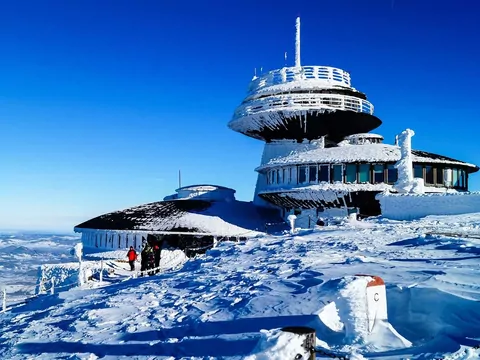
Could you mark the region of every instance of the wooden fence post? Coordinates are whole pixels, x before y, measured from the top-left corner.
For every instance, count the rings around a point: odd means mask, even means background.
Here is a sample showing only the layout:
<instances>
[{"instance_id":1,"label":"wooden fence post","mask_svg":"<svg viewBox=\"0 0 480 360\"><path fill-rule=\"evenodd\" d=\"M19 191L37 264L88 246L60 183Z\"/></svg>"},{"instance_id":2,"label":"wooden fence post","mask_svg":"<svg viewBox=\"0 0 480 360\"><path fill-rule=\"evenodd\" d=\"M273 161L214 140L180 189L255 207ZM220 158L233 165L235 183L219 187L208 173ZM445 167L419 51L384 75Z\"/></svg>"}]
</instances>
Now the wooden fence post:
<instances>
[{"instance_id":1,"label":"wooden fence post","mask_svg":"<svg viewBox=\"0 0 480 360\"><path fill-rule=\"evenodd\" d=\"M305 350L305 353L309 354L308 360L315 360L315 354L314 350L316 346L316 336L315 329L307 327L297 326L293 326L291 327L285 327L280 330L286 332L293 333L304 339L302 345ZM297 358L303 360L303 357L301 356Z\"/></svg>"}]
</instances>

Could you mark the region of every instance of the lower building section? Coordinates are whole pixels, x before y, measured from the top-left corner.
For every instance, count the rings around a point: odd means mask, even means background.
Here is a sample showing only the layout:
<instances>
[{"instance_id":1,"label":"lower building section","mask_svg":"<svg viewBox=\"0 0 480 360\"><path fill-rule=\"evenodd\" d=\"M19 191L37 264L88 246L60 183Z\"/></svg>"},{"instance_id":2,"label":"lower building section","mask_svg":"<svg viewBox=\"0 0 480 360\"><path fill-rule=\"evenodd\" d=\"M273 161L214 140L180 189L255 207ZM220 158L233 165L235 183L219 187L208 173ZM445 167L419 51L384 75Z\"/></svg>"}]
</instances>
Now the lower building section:
<instances>
[{"instance_id":1,"label":"lower building section","mask_svg":"<svg viewBox=\"0 0 480 360\"><path fill-rule=\"evenodd\" d=\"M262 193L258 195L265 200L283 209L284 215L289 214L292 210L298 213L308 209L315 210L313 225L320 218L328 216L346 216L353 208L360 216L377 216L381 214L380 204L374 197L382 191L357 191L351 192L347 191L323 190L321 191L295 191L276 193Z\"/></svg>"}]
</instances>

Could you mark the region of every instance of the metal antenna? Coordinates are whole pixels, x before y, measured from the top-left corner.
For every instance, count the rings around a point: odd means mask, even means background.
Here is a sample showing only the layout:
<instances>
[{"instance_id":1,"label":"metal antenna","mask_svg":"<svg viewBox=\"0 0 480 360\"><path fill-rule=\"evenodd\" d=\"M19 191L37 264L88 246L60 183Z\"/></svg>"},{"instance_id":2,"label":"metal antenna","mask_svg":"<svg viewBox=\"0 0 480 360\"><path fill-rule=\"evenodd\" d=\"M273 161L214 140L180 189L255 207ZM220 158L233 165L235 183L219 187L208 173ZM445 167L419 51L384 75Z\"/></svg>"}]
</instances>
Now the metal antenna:
<instances>
[{"instance_id":1,"label":"metal antenna","mask_svg":"<svg viewBox=\"0 0 480 360\"><path fill-rule=\"evenodd\" d=\"M296 22L296 32L295 51L295 67L301 67L300 58L300 17L297 17Z\"/></svg>"},{"instance_id":2,"label":"metal antenna","mask_svg":"<svg viewBox=\"0 0 480 360\"><path fill-rule=\"evenodd\" d=\"M178 178L179 184L179 188L181 188L181 171L179 168Z\"/></svg>"}]
</instances>

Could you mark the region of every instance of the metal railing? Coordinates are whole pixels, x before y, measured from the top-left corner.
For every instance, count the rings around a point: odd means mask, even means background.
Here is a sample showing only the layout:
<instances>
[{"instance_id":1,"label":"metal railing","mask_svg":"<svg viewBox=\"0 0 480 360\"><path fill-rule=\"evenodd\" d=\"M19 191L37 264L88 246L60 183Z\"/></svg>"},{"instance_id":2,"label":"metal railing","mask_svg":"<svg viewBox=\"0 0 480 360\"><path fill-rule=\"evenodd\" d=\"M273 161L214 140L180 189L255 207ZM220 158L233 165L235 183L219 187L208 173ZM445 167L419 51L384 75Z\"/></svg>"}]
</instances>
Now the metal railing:
<instances>
[{"instance_id":1,"label":"metal railing","mask_svg":"<svg viewBox=\"0 0 480 360\"><path fill-rule=\"evenodd\" d=\"M300 67L285 67L281 69L273 70L259 77L255 77L251 82L248 91L250 95L264 88L271 86L283 84L296 81L307 81L311 80L322 81L331 86L336 85L351 87L351 81L350 74L342 69L326 66L304 66Z\"/></svg>"},{"instance_id":2,"label":"metal railing","mask_svg":"<svg viewBox=\"0 0 480 360\"><path fill-rule=\"evenodd\" d=\"M235 112L232 121L246 116L250 116L264 111L273 110L279 111L282 110L315 110L319 109L332 110L348 110L360 113L367 113L372 115L374 111L374 106L368 101L357 97L346 95L329 94L307 93L297 93L293 94L284 94L253 100L239 106Z\"/></svg>"}]
</instances>

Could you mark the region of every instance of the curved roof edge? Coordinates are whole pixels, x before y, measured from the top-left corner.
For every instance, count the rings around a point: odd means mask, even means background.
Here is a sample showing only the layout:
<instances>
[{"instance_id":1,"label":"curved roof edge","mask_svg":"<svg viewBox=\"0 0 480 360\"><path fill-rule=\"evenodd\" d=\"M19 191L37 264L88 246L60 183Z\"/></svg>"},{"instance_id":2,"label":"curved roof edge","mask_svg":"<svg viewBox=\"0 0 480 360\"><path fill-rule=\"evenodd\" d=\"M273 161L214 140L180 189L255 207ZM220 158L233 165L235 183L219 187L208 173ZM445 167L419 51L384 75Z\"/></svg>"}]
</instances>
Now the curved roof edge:
<instances>
[{"instance_id":1,"label":"curved roof edge","mask_svg":"<svg viewBox=\"0 0 480 360\"><path fill-rule=\"evenodd\" d=\"M197 184L193 185L189 185L178 188L175 191L177 192L183 190L192 190L199 187L212 187L220 190L224 190L236 192L236 190L234 189L223 186L211 184Z\"/></svg>"}]
</instances>

